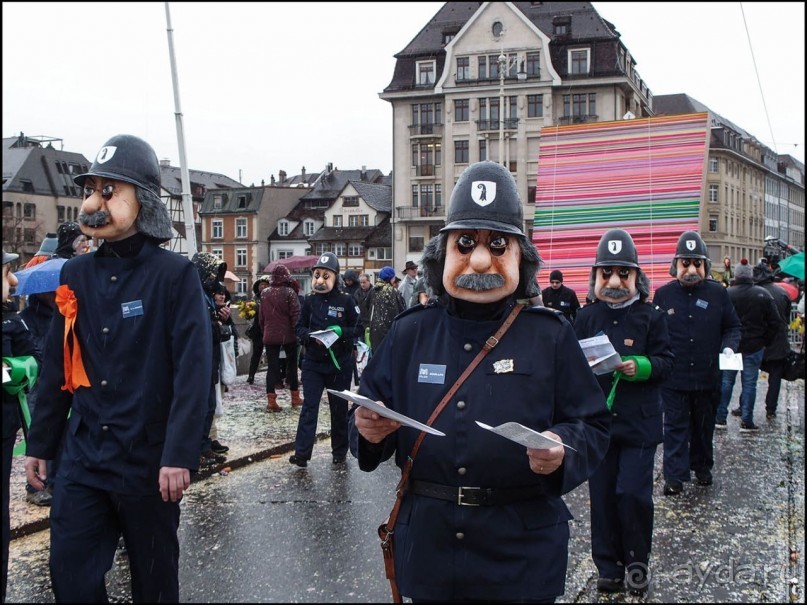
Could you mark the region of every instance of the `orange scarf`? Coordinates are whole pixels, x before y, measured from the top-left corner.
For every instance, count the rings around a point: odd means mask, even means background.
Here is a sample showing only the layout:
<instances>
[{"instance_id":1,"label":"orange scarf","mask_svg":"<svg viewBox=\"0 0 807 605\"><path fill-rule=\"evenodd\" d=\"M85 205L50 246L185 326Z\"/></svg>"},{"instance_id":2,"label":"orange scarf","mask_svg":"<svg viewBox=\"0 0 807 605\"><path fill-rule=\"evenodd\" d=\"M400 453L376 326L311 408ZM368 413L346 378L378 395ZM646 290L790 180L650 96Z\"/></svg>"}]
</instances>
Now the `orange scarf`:
<instances>
[{"instance_id":1,"label":"orange scarf","mask_svg":"<svg viewBox=\"0 0 807 605\"><path fill-rule=\"evenodd\" d=\"M56 303L59 311L65 318L65 324L63 344L64 348L64 366L65 384L60 388L72 392L79 386L91 387L82 362L80 346L75 332L74 325L77 314L77 301L74 292L64 283L56 289ZM72 356L70 349L72 344Z\"/></svg>"}]
</instances>

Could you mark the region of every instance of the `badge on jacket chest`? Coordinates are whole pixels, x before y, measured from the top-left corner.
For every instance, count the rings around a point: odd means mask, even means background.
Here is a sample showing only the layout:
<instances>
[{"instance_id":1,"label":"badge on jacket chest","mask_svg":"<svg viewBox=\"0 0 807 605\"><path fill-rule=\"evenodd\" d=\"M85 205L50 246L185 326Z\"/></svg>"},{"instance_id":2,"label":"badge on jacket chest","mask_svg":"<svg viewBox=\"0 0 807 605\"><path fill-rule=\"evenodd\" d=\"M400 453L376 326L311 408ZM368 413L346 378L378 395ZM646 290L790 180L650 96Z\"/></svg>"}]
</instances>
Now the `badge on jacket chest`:
<instances>
[{"instance_id":1,"label":"badge on jacket chest","mask_svg":"<svg viewBox=\"0 0 807 605\"><path fill-rule=\"evenodd\" d=\"M514 370L514 363L513 359L503 359L493 363L493 369L496 374L507 373L512 373Z\"/></svg>"}]
</instances>

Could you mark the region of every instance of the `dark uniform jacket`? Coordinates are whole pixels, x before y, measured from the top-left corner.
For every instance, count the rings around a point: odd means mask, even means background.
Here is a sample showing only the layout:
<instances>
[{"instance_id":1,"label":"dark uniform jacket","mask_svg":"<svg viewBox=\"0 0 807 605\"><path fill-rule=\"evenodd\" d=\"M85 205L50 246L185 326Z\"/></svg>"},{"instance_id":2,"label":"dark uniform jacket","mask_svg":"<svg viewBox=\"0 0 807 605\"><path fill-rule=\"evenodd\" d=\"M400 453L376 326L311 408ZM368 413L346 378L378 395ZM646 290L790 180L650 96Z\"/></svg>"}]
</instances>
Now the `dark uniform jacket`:
<instances>
[{"instance_id":1,"label":"dark uniform jacket","mask_svg":"<svg viewBox=\"0 0 807 605\"><path fill-rule=\"evenodd\" d=\"M585 339L600 334L606 334L620 356L643 356L648 358L652 367L649 379L645 381L629 381L623 376L617 384L612 410L611 440L637 446L649 446L661 443L663 436L661 385L671 374L674 360L664 313L653 304L638 300L629 306L612 309L607 303L600 301L587 305L578 312L574 327L578 339ZM613 372L596 377L606 397L611 391L614 380Z\"/></svg>"},{"instance_id":2,"label":"dark uniform jacket","mask_svg":"<svg viewBox=\"0 0 807 605\"><path fill-rule=\"evenodd\" d=\"M751 278L745 278L735 277L735 284L727 290L742 325L742 333L738 351L744 353L754 353L771 344L775 338L779 325L782 320L776 308L773 297L763 288L753 285Z\"/></svg>"},{"instance_id":3,"label":"dark uniform jacket","mask_svg":"<svg viewBox=\"0 0 807 605\"><path fill-rule=\"evenodd\" d=\"M404 497L395 529L396 571L402 595L441 600L474 598L508 600L549 598L564 593L569 512L561 497L591 477L607 450L609 420L603 396L575 338L571 325L555 312L540 308L524 309L509 330L472 373L432 425L447 436L427 435L418 452L410 478L450 486L501 488L536 486L546 494L536 499L495 506L460 506L455 502L408 493ZM514 306L511 301L495 319L474 321L451 315L445 306L432 302L427 306L416 305L400 315L363 373L359 392L423 423ZM566 450L562 467L548 477L531 471L524 447L479 427L475 420L494 426L513 420L539 431L551 429L576 451ZM394 453L397 465L402 467L420 432L404 426L375 446L358 435L352 413L350 417L351 444L362 470L371 471Z\"/></svg>"},{"instance_id":4,"label":"dark uniform jacket","mask_svg":"<svg viewBox=\"0 0 807 605\"><path fill-rule=\"evenodd\" d=\"M212 338L210 324L197 270L184 256L163 249L149 239L137 255L129 258L101 257L96 252L78 256L63 265L60 281L74 291L78 309L75 326L90 387L76 387L74 394L60 388L65 384L63 350L64 316L56 311L48 336L36 407L27 447L27 455L49 460L55 456L66 421L68 428L59 475L91 487L129 495L152 495L159 491L158 479L160 466L196 469L199 462L199 446L210 387Z\"/></svg>"},{"instance_id":5,"label":"dark uniform jacket","mask_svg":"<svg viewBox=\"0 0 807 605\"><path fill-rule=\"evenodd\" d=\"M575 292L572 289L562 285L556 290L551 287L548 287L542 290L541 297L544 306L562 312L570 321L574 321L576 315L580 307L579 301Z\"/></svg>"},{"instance_id":6,"label":"dark uniform jacket","mask_svg":"<svg viewBox=\"0 0 807 605\"><path fill-rule=\"evenodd\" d=\"M2 357L19 357L32 356L39 362L41 358L41 350L36 344L34 336L27 325L17 314L15 304L4 300L3 305L3 315L2 336L3 346ZM2 431L3 438L10 438L16 434L20 427L19 395L9 393L3 388L2 397L2 420L3 424ZM8 488L7 484L4 489Z\"/></svg>"},{"instance_id":7,"label":"dark uniform jacket","mask_svg":"<svg viewBox=\"0 0 807 605\"><path fill-rule=\"evenodd\" d=\"M302 370L308 369L325 374L331 374L339 372L324 346L311 342L310 332L322 330L334 325L341 326L342 335L330 348L342 369L350 362L353 355L353 339L363 337L363 328L355 299L349 294L337 291L336 287L326 294L310 293L305 297L296 330L297 336L305 348L302 363Z\"/></svg>"},{"instance_id":8,"label":"dark uniform jacket","mask_svg":"<svg viewBox=\"0 0 807 605\"><path fill-rule=\"evenodd\" d=\"M659 307L667 313L667 323L675 359L672 374L663 387L684 391L712 391L720 389L720 373L717 356L727 347L738 353L741 333L741 323L725 288L718 281L704 280L692 287L683 287L676 278L657 289L653 301Z\"/></svg>"}]
</instances>

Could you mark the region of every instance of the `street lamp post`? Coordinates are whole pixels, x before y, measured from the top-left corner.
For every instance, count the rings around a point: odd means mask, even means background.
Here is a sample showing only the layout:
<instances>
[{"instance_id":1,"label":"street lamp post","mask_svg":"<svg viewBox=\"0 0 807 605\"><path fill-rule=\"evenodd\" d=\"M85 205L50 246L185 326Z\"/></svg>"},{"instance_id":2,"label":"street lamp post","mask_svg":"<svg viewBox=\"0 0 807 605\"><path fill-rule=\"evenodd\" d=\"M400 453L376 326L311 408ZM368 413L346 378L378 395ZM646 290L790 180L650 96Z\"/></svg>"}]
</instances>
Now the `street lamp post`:
<instances>
[{"instance_id":1,"label":"street lamp post","mask_svg":"<svg viewBox=\"0 0 807 605\"><path fill-rule=\"evenodd\" d=\"M514 55L510 60L505 54L503 48L498 58L500 84L499 97L499 163L506 166L504 147L504 118L505 114L504 89L505 76L506 72L516 64L518 57ZM525 80L527 75L522 66L517 73L517 80Z\"/></svg>"}]
</instances>

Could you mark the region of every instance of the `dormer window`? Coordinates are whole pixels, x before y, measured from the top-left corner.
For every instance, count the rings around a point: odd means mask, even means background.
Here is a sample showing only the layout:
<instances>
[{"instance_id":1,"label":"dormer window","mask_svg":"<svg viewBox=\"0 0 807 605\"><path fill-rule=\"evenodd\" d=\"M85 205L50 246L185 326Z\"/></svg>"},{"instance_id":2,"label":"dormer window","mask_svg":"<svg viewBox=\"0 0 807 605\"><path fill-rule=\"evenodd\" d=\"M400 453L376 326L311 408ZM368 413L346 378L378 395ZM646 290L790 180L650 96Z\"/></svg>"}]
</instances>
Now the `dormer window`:
<instances>
[{"instance_id":1,"label":"dormer window","mask_svg":"<svg viewBox=\"0 0 807 605\"><path fill-rule=\"evenodd\" d=\"M216 209L221 209L222 207L222 197L219 193L219 195L214 195L213 198L213 208Z\"/></svg>"},{"instance_id":2,"label":"dormer window","mask_svg":"<svg viewBox=\"0 0 807 605\"><path fill-rule=\"evenodd\" d=\"M436 75L436 61L432 60L428 61L417 61L417 80L416 84L419 86L434 86Z\"/></svg>"},{"instance_id":3,"label":"dormer window","mask_svg":"<svg viewBox=\"0 0 807 605\"><path fill-rule=\"evenodd\" d=\"M583 49L574 49L568 51L569 69L570 74L589 74L589 61L590 49L585 48Z\"/></svg>"},{"instance_id":4,"label":"dormer window","mask_svg":"<svg viewBox=\"0 0 807 605\"><path fill-rule=\"evenodd\" d=\"M560 16L553 19L553 34L556 36L565 36L571 33L571 16Z\"/></svg>"},{"instance_id":5,"label":"dormer window","mask_svg":"<svg viewBox=\"0 0 807 605\"><path fill-rule=\"evenodd\" d=\"M237 198L237 209L242 210L246 209L247 207L247 196L245 195L238 195Z\"/></svg>"},{"instance_id":6,"label":"dormer window","mask_svg":"<svg viewBox=\"0 0 807 605\"><path fill-rule=\"evenodd\" d=\"M310 236L314 235L315 231L315 224L313 220L305 220L304 223L304 236Z\"/></svg>"},{"instance_id":7,"label":"dormer window","mask_svg":"<svg viewBox=\"0 0 807 605\"><path fill-rule=\"evenodd\" d=\"M289 236L289 222L285 220L278 221L278 235L283 236Z\"/></svg>"}]
</instances>

